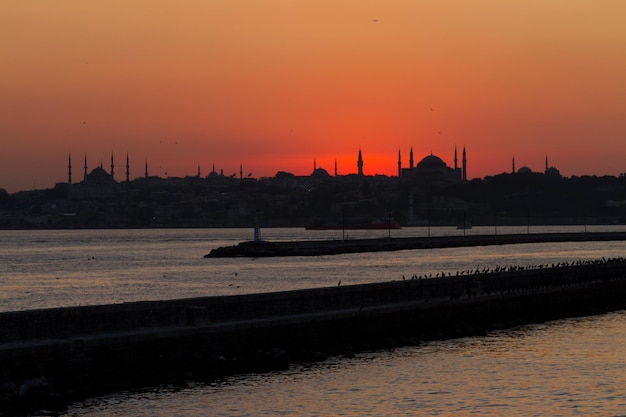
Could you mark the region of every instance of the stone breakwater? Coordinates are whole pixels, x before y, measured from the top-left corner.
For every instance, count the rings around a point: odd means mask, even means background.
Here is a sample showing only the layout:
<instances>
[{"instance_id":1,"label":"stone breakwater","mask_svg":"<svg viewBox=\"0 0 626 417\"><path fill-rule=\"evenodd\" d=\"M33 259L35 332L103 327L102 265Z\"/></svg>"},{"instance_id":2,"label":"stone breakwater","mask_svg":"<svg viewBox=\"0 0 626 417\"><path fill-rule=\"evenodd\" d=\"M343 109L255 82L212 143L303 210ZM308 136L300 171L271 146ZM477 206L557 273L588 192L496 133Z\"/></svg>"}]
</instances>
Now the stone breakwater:
<instances>
[{"instance_id":1,"label":"stone breakwater","mask_svg":"<svg viewBox=\"0 0 626 417\"><path fill-rule=\"evenodd\" d=\"M626 232L596 232L594 233L549 233L527 234L485 235L453 236L390 238L347 240L322 240L277 242L267 241L250 241L242 242L237 245L216 248L210 251L205 257L261 257L284 256L310 256L333 255L347 253L391 251L415 249L428 249L454 247L500 245L510 244L590 241L619 241L626 240Z\"/></svg>"},{"instance_id":2,"label":"stone breakwater","mask_svg":"<svg viewBox=\"0 0 626 417\"><path fill-rule=\"evenodd\" d=\"M9 312L0 315L0 415L28 410L61 408L70 400L121 389L162 384L184 384L184 380L205 380L236 372L285 368L289 363L322 359L329 354L349 355L357 351L417 343L421 341L483 333L487 330L563 317L621 309L626 306L626 260L619 258L550 266L508 267L496 271L476 270L430 278L418 278L379 283L256 294Z\"/></svg>"}]
</instances>

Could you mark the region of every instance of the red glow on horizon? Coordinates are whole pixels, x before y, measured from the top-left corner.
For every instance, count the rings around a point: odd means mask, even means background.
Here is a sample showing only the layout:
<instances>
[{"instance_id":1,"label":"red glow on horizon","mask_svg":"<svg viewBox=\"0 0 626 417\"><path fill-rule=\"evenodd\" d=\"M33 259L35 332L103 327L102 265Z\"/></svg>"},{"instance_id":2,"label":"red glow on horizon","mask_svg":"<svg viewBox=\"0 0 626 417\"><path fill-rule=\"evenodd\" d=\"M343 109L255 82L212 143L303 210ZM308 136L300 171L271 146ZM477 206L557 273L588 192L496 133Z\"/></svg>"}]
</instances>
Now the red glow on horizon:
<instances>
[{"instance_id":1,"label":"red glow on horizon","mask_svg":"<svg viewBox=\"0 0 626 417\"><path fill-rule=\"evenodd\" d=\"M82 156L87 153L90 170L102 161L105 167L112 151L119 167L128 152L132 178L143 176L145 160L152 175L181 177L209 173L213 165L226 174L239 173L240 166L254 177L272 177L280 170L310 176L314 160L333 176L335 159L339 175L355 174L358 149L362 148L365 175L397 175L397 151L401 149L403 166L408 166L409 149L413 147L415 164L432 152L452 168L454 147L460 152L466 146L469 179L510 172L513 155L518 165L542 172L546 153L563 175L618 175L626 171L626 94L624 50L626 2L567 1L506 3L491 0L432 2L393 0L384 3L348 0L344 2L267 0L262 3L190 0L183 2L46 2L23 0L3 4L2 38L8 40L3 50L0 83L0 187L12 191L51 187L67 180L67 153L72 153L76 172L82 170Z\"/></svg>"}]
</instances>

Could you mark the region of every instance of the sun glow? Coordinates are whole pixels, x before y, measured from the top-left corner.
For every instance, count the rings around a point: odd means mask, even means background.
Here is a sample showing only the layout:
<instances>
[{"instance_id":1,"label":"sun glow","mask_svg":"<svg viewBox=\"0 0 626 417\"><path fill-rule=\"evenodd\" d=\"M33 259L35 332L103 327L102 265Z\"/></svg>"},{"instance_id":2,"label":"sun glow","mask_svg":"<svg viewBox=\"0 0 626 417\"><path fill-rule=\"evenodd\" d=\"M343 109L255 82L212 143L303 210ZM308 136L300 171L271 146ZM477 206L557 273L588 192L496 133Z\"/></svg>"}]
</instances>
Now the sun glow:
<instances>
[{"instance_id":1,"label":"sun glow","mask_svg":"<svg viewBox=\"0 0 626 417\"><path fill-rule=\"evenodd\" d=\"M139 176L146 159L159 175L182 176L217 165L236 172L241 164L256 177L274 175L278 170L308 175L316 158L332 174L336 158L339 174L356 173L356 156L360 146L364 153L364 173L396 175L398 149L406 156L412 146L417 159L434 152L451 166L454 147L467 146L472 176L480 177L507 171L513 155L538 170L548 153L564 175L617 175L624 172L626 87L624 51L626 2L561 1L518 3L482 0L469 3L457 0L429 3L400 0L381 3L314 1L285 2L281 0L255 1L187 0L175 3L155 3L151 1L91 3L72 1L56 4L26 0L4 4L0 33L4 39L0 83L0 186L10 191L51 186L66 179L66 154L87 155L94 165L114 153L119 160L128 153Z\"/></svg>"}]
</instances>

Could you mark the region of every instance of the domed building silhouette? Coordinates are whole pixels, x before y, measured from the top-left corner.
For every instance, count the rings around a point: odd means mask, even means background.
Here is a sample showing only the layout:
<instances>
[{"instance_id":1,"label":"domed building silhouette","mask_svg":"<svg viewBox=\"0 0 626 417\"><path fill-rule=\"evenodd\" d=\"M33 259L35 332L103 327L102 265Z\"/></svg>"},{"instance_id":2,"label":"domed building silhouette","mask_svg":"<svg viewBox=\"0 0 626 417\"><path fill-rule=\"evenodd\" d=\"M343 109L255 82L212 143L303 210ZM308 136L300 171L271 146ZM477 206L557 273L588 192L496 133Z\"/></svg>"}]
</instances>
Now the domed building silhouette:
<instances>
[{"instance_id":1,"label":"domed building silhouette","mask_svg":"<svg viewBox=\"0 0 626 417\"><path fill-rule=\"evenodd\" d=\"M445 172L447 166L443 160L437 156L432 154L425 157L419 162L415 168L415 171L424 175L430 175Z\"/></svg>"},{"instance_id":2,"label":"domed building silhouette","mask_svg":"<svg viewBox=\"0 0 626 417\"><path fill-rule=\"evenodd\" d=\"M83 182L84 185L95 186L99 187L106 186L111 186L117 183L114 179L112 175L102 168L101 165L92 170L84 179Z\"/></svg>"},{"instance_id":3,"label":"domed building silhouette","mask_svg":"<svg viewBox=\"0 0 626 417\"><path fill-rule=\"evenodd\" d=\"M398 152L398 160L399 176L406 179L426 183L437 185L445 185L453 183L462 182L467 180L466 167L467 169L466 152L465 147L463 150L462 167L458 167L457 151L455 146L454 157L454 167L448 167L446 163L439 157L431 153L422 159L414 167L413 158L413 149L410 150L409 164L409 168L402 168L401 154Z\"/></svg>"},{"instance_id":4,"label":"domed building silhouette","mask_svg":"<svg viewBox=\"0 0 626 417\"><path fill-rule=\"evenodd\" d=\"M72 177L71 156L69 157L68 176L68 183L70 186L70 193L69 195L71 199L102 199L111 198L121 191L126 191L126 188L120 183L115 180L114 175L114 158L111 154L111 167L110 172L105 171L101 162L96 168L88 172L86 155L85 154L83 179L81 182L72 184ZM126 183L129 183L129 160L127 155L126 160Z\"/></svg>"},{"instance_id":5,"label":"domed building silhouette","mask_svg":"<svg viewBox=\"0 0 626 417\"><path fill-rule=\"evenodd\" d=\"M553 166L549 166L548 160L548 156L546 154L545 161L545 169L544 174L548 176L557 177L561 177L560 171L555 167Z\"/></svg>"},{"instance_id":6,"label":"domed building silhouette","mask_svg":"<svg viewBox=\"0 0 626 417\"><path fill-rule=\"evenodd\" d=\"M545 168L543 174L547 176L561 178L561 173L557 168L553 166L549 166L548 160L548 156L546 154L545 161ZM514 174L532 174L534 173L529 167L525 166L520 167L516 172L515 165L515 159L513 156L512 164L512 168L511 172ZM541 172L536 172L539 173Z\"/></svg>"}]
</instances>

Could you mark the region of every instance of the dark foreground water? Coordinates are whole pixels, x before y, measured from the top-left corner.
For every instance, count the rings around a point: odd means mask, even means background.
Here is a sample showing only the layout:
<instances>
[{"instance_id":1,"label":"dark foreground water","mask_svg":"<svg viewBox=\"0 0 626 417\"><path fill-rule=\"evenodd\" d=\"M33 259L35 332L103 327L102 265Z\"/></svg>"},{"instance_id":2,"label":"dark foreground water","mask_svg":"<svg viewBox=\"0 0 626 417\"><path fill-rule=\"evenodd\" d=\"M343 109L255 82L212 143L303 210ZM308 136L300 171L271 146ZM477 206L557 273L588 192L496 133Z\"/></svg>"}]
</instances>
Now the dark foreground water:
<instances>
[{"instance_id":1,"label":"dark foreground water","mask_svg":"<svg viewBox=\"0 0 626 417\"><path fill-rule=\"evenodd\" d=\"M488 336L432 343L390 351L362 353L353 358L333 358L321 363L291 367L288 371L257 375L241 375L208 385L189 382L189 389L148 388L130 393L123 392L72 405L66 416L411 416L549 416L626 416L626 313L618 312L606 315L560 321L494 333ZM514 265L533 265L625 256L626 242L593 242L534 244L359 254L306 258L234 259L203 259L212 248L252 238L252 230L197 230L0 231L0 311L269 291L336 285L340 279L343 285L379 281L398 280L415 274L425 276L470 269ZM264 238L281 240L338 237L330 232L310 234L300 229L264 229ZM426 230L409 228L390 232L397 236L425 235ZM460 233L452 229L434 229L432 235ZM351 232L361 237L378 237L367 232ZM485 233L490 231L473 229L470 233Z\"/></svg>"},{"instance_id":2,"label":"dark foreground water","mask_svg":"<svg viewBox=\"0 0 626 417\"><path fill-rule=\"evenodd\" d=\"M358 354L355 358L332 358L324 362L305 366L294 366L287 371L258 375L242 375L212 384L192 386L181 390L162 388L130 393L124 392L73 405L66 416L294 416L626 416L626 313L618 312L601 316L565 320L492 333L488 336L438 342L388 351Z\"/></svg>"}]
</instances>

